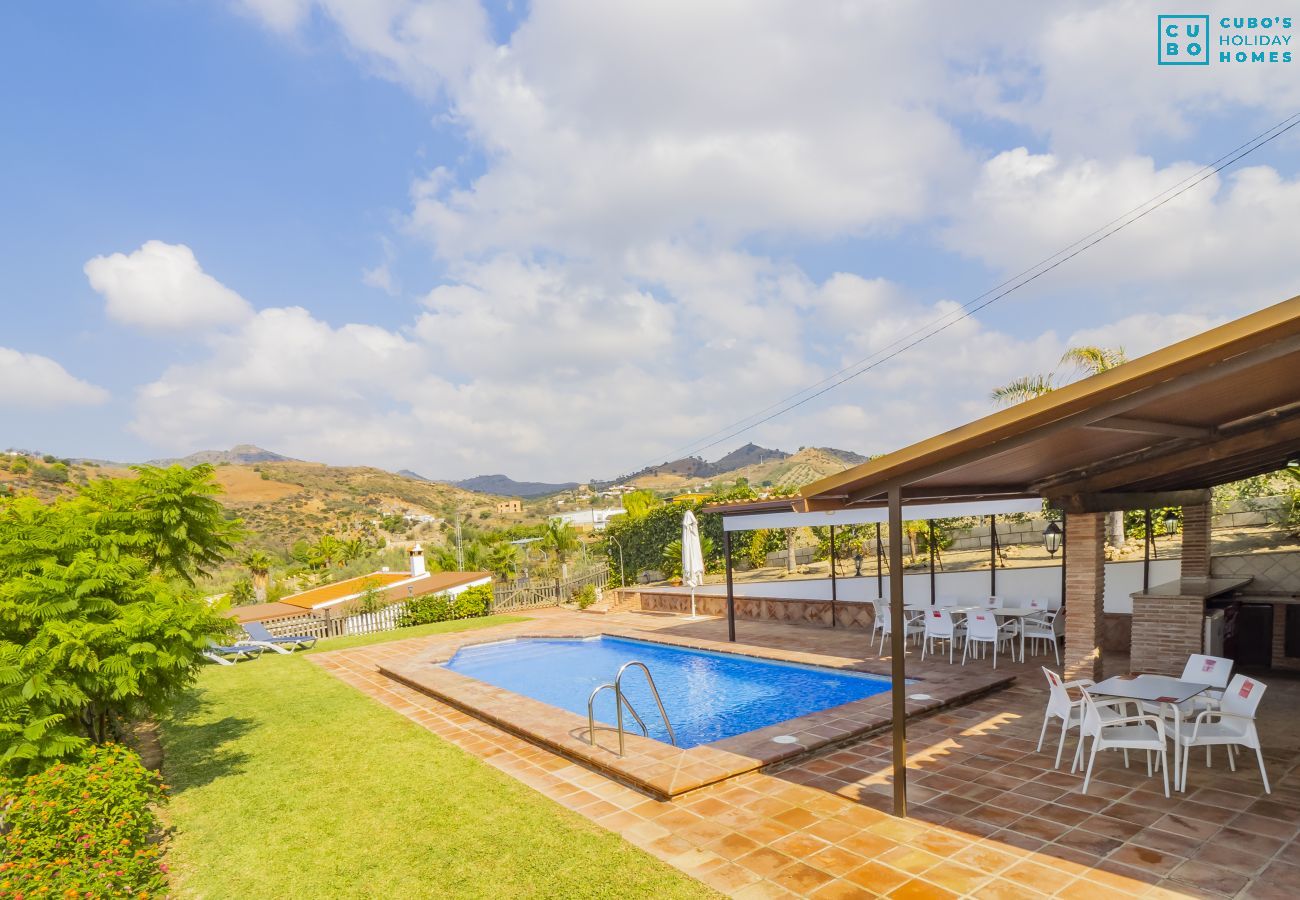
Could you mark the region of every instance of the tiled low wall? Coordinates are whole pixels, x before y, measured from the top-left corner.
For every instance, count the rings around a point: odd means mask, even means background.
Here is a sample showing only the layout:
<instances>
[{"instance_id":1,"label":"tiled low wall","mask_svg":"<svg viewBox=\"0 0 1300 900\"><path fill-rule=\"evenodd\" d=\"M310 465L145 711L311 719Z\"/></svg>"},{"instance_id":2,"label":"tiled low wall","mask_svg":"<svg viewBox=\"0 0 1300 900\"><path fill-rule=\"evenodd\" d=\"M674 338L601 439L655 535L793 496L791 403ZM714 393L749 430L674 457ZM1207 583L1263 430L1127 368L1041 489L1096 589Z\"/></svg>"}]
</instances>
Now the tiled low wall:
<instances>
[{"instance_id":1,"label":"tiled low wall","mask_svg":"<svg viewBox=\"0 0 1300 900\"><path fill-rule=\"evenodd\" d=\"M735 599L735 614L738 619L784 623L854 628L869 631L874 627L874 610L870 603L844 600L833 604L828 601L786 598L749 597L737 595ZM691 610L690 596L681 593L640 590L631 605L645 611L666 612L689 614ZM712 616L726 616L726 601L724 597L697 594L695 604L696 614Z\"/></svg>"}]
</instances>

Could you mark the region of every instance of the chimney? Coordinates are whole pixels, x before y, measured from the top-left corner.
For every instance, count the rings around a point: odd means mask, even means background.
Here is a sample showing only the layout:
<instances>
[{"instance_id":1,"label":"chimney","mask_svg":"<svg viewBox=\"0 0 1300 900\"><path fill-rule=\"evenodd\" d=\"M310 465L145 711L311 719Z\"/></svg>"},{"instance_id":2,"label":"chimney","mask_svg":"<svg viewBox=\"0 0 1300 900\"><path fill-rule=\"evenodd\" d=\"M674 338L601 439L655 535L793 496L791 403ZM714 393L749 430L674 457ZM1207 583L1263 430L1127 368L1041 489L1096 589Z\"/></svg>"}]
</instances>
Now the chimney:
<instances>
[{"instance_id":1,"label":"chimney","mask_svg":"<svg viewBox=\"0 0 1300 900\"><path fill-rule=\"evenodd\" d=\"M425 562L423 552L421 545L417 542L409 551L410 569L410 573L412 577L416 577L426 574Z\"/></svg>"}]
</instances>

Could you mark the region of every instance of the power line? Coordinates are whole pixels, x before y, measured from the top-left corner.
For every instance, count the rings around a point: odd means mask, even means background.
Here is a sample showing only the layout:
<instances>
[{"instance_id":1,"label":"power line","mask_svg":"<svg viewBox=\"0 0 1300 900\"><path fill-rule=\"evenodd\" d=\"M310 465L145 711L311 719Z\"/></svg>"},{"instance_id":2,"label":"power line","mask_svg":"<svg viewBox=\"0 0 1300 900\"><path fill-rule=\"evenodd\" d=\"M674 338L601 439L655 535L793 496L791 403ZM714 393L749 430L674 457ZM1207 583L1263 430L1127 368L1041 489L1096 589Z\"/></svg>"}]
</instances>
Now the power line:
<instances>
[{"instance_id":1,"label":"power line","mask_svg":"<svg viewBox=\"0 0 1300 900\"><path fill-rule=\"evenodd\" d=\"M1295 113L1236 147L1152 197L1040 261L992 287L963 304L815 383L745 417L731 423L669 453L670 458L685 453L698 453L729 440L821 396L964 320L1122 230L1300 124L1300 113ZM715 441L708 439L721 434Z\"/></svg>"}]
</instances>

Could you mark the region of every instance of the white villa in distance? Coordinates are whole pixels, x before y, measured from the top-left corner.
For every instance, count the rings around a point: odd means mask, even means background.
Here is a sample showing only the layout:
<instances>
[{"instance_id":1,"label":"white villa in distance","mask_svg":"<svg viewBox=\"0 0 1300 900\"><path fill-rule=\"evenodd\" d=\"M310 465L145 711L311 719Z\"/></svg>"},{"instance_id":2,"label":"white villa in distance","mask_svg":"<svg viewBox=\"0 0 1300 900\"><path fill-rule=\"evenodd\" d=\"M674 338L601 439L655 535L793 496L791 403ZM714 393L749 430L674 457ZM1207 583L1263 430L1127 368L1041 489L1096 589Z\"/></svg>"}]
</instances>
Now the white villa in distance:
<instances>
[{"instance_id":1,"label":"white villa in distance","mask_svg":"<svg viewBox=\"0 0 1300 900\"><path fill-rule=\"evenodd\" d=\"M308 614L324 618L337 618L349 615L360 598L369 591L376 590L391 604L428 594L443 593L454 595L474 586L492 584L492 573L484 571L462 572L427 572L423 547L417 543L408 550L408 571L395 572L385 569L296 593L275 602L235 607L231 614L240 623L255 621L266 622Z\"/></svg>"}]
</instances>

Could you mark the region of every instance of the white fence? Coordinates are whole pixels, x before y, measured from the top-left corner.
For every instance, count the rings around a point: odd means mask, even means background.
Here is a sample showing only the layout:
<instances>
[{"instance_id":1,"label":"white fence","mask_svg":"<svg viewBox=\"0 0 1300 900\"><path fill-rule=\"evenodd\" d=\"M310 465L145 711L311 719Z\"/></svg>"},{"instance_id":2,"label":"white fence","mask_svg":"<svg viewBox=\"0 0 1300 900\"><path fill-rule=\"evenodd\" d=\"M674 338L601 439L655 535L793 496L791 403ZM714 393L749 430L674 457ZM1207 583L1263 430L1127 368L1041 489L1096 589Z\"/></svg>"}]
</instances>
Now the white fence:
<instances>
[{"instance_id":1,"label":"white fence","mask_svg":"<svg viewBox=\"0 0 1300 900\"><path fill-rule=\"evenodd\" d=\"M1036 598L1052 601L1059 600L1061 589L1061 567L1057 566L1007 568L997 570L997 595L1006 602ZM831 596L831 583L829 578L792 579L735 583L734 592L737 596L829 600ZM1105 563L1105 612L1132 613L1131 594L1142 588L1142 564L1141 560ZM964 602L977 602L989 596L990 573L987 569L935 573L935 592L937 597ZM873 576L837 578L836 593L838 599L866 601L877 598L877 578ZM930 577L928 571L904 573L904 594L907 602L930 602ZM1150 562L1150 583L1154 585L1177 579L1180 560L1158 559ZM726 595L725 584L711 583L695 589L697 594ZM882 578L884 597L889 595L890 577ZM687 592L684 588L654 588L663 592Z\"/></svg>"},{"instance_id":2,"label":"white fence","mask_svg":"<svg viewBox=\"0 0 1300 900\"><path fill-rule=\"evenodd\" d=\"M406 600L372 612L349 615L342 622L342 634L349 635L361 635L387 631L399 628L399 621L406 608Z\"/></svg>"}]
</instances>

